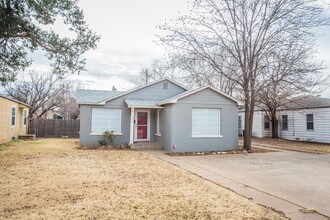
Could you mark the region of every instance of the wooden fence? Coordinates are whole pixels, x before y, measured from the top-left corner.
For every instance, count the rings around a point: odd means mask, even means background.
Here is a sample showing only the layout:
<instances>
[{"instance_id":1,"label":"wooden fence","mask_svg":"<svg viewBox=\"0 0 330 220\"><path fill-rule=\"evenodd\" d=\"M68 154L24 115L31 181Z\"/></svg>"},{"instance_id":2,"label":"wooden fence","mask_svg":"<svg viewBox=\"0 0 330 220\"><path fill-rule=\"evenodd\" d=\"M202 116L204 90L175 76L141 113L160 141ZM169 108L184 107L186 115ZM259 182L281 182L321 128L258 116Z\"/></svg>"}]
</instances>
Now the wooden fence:
<instances>
[{"instance_id":1,"label":"wooden fence","mask_svg":"<svg viewBox=\"0 0 330 220\"><path fill-rule=\"evenodd\" d=\"M70 138L79 138L80 122L80 120L72 120L50 119L35 119L35 118L30 121L29 130L29 134L35 134L37 138L38 137L51 138L61 138L66 136Z\"/></svg>"}]
</instances>

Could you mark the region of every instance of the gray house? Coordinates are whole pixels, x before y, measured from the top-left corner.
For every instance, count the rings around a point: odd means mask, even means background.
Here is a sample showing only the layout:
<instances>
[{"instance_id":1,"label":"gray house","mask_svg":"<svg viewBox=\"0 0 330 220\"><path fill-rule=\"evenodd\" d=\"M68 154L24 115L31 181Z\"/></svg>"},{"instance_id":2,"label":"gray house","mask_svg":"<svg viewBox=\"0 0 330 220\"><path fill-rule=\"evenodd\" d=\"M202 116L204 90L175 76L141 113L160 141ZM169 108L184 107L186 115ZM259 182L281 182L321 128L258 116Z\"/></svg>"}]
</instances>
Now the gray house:
<instances>
[{"instance_id":1,"label":"gray house","mask_svg":"<svg viewBox=\"0 0 330 220\"><path fill-rule=\"evenodd\" d=\"M238 107L239 101L211 87L205 87L192 90L188 90L177 83L169 79L163 79L144 86L135 88L125 92L102 91L92 90L78 90L76 96L80 109L80 143L89 146L98 146L98 140L102 139L102 133L107 130L114 132L114 144L132 143L142 141L151 141L161 143L166 151L185 152L210 151L219 151L236 149L238 141L238 127L237 123Z\"/></svg>"}]
</instances>

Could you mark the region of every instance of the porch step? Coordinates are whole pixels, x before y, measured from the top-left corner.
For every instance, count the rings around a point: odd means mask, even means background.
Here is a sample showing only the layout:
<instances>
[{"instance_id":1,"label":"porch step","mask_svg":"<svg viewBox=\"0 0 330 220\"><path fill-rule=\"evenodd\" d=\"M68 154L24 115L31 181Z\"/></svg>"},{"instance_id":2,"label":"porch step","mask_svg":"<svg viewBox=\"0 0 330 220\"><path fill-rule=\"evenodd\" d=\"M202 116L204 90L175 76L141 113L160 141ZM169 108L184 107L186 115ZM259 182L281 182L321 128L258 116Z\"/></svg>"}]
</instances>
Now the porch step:
<instances>
[{"instance_id":1,"label":"porch step","mask_svg":"<svg viewBox=\"0 0 330 220\"><path fill-rule=\"evenodd\" d=\"M157 142L138 142L134 143L131 147L132 149L139 150L163 150L162 144L161 144Z\"/></svg>"},{"instance_id":2,"label":"porch step","mask_svg":"<svg viewBox=\"0 0 330 220\"><path fill-rule=\"evenodd\" d=\"M23 140L35 140L36 139L35 134L28 134L24 135L20 135L19 134L18 139Z\"/></svg>"}]
</instances>

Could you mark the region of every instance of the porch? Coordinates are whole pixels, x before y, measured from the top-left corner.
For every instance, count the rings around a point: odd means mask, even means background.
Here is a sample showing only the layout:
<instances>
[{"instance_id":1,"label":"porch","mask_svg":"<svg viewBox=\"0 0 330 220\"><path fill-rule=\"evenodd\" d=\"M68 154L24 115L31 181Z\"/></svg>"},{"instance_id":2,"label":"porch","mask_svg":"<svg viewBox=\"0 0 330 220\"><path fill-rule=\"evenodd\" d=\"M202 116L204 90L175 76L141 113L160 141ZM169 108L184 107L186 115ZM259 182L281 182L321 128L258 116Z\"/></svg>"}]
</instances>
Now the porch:
<instances>
[{"instance_id":1,"label":"porch","mask_svg":"<svg viewBox=\"0 0 330 220\"><path fill-rule=\"evenodd\" d=\"M159 127L160 121L160 112L164 107L158 105L159 100L151 100L129 99L124 99L127 105L130 110L130 136L129 143L131 144L139 142L148 143L146 142L157 143L152 141L156 140L155 136L161 136ZM146 147L146 144L142 144L143 147Z\"/></svg>"}]
</instances>

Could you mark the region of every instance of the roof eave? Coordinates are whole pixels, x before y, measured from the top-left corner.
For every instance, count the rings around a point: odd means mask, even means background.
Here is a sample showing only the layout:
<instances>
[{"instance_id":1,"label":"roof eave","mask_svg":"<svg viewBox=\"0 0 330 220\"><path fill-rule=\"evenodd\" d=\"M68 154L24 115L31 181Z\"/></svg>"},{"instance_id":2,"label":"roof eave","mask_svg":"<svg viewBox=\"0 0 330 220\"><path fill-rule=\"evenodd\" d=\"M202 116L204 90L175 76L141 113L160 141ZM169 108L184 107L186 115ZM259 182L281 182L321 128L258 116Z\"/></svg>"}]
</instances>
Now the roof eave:
<instances>
[{"instance_id":1,"label":"roof eave","mask_svg":"<svg viewBox=\"0 0 330 220\"><path fill-rule=\"evenodd\" d=\"M141 86L137 87L134 88L130 90L119 94L111 97L105 100L103 100L100 102L98 103L105 103L109 101L117 98L131 93L147 87L163 81L167 80L180 87L186 90L187 92L187 88L186 88L178 83L168 78L163 78L165 79L161 79L153 82L146 85Z\"/></svg>"},{"instance_id":2,"label":"roof eave","mask_svg":"<svg viewBox=\"0 0 330 220\"><path fill-rule=\"evenodd\" d=\"M85 102L76 103L79 105L95 105L100 106L105 105L105 101L104 103L97 103Z\"/></svg>"},{"instance_id":3,"label":"roof eave","mask_svg":"<svg viewBox=\"0 0 330 220\"><path fill-rule=\"evenodd\" d=\"M165 107L159 106L148 106L134 105L128 105L128 108L133 108L148 109L162 109Z\"/></svg>"}]
</instances>

